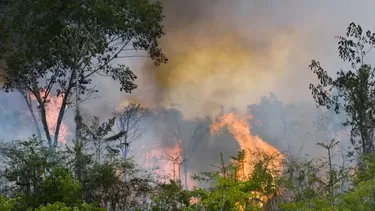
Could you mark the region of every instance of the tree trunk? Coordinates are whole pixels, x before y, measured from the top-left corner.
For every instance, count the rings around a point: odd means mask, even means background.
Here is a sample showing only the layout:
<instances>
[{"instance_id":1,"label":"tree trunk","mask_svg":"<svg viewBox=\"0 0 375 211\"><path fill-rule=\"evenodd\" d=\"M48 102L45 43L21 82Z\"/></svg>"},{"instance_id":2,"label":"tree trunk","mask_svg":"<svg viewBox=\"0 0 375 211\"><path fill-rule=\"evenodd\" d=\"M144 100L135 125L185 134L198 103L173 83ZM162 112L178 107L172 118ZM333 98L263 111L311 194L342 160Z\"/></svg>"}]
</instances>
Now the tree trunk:
<instances>
[{"instance_id":1,"label":"tree trunk","mask_svg":"<svg viewBox=\"0 0 375 211\"><path fill-rule=\"evenodd\" d=\"M61 107L59 112L56 126L55 130L54 139L54 148L58 147L57 146L60 129L65 112L65 111L67 104L68 98L70 94L71 89L73 88L73 82L75 77L76 79L76 86L78 87L78 79L76 71L73 71L71 76L69 82L66 93L64 95ZM78 98L78 94L76 97ZM77 90L78 93L78 88ZM77 106L78 108L78 103Z\"/></svg>"},{"instance_id":2,"label":"tree trunk","mask_svg":"<svg viewBox=\"0 0 375 211\"><path fill-rule=\"evenodd\" d=\"M50 132L48 126L46 114L46 106L45 101L46 97L45 95L43 100L40 94L40 90L37 83L37 79L33 74L32 77L32 88L28 91L31 91L34 95L39 105L39 112L44 131L45 131L47 141L50 148L53 149L52 140Z\"/></svg>"},{"instance_id":3,"label":"tree trunk","mask_svg":"<svg viewBox=\"0 0 375 211\"><path fill-rule=\"evenodd\" d=\"M30 112L32 116L33 121L35 125L36 130L38 138L41 139L42 139L41 132L34 110L32 106L31 96L29 92L19 90L19 91L24 98L25 101Z\"/></svg>"}]
</instances>

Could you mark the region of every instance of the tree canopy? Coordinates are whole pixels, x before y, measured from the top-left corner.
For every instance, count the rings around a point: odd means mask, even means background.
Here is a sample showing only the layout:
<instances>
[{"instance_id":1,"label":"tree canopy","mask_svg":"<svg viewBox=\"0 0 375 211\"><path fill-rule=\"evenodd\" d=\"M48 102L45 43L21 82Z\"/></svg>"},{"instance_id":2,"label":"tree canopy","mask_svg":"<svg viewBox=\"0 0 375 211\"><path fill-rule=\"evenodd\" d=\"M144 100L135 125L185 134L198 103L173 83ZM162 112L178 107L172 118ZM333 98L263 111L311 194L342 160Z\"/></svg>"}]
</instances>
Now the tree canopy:
<instances>
[{"instance_id":1,"label":"tree canopy","mask_svg":"<svg viewBox=\"0 0 375 211\"><path fill-rule=\"evenodd\" d=\"M158 40L164 35L162 22L163 18L162 6L159 2L151 3L147 0L134 0L124 1L118 0L104 1L100 0L78 1L49 1L39 0L17 1L2 1L0 21L1 25L0 36L2 40L0 51L0 61L2 72L3 88L7 91L17 90L27 97L29 93L36 99L41 120L46 138L51 148L55 148L58 140L61 124L66 110L70 105L79 103L86 96L98 91L94 86L90 85L94 76L110 77L119 82L121 91L130 92L137 87L135 83L136 76L126 64L119 62L121 58L136 57L150 57L157 66L168 61L159 46ZM51 93L60 97L62 101L54 131L49 131L46 114L46 109ZM146 54L139 53L138 51L146 52Z\"/></svg>"}]
</instances>

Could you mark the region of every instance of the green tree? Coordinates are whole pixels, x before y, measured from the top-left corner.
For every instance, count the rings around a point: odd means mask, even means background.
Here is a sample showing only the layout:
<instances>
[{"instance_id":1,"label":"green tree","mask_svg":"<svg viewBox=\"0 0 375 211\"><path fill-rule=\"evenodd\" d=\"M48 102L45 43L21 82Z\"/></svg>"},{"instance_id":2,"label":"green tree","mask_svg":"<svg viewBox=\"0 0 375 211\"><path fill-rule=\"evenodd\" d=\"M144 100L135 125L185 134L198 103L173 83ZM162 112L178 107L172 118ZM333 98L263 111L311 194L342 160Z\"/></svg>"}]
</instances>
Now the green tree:
<instances>
[{"instance_id":1,"label":"green tree","mask_svg":"<svg viewBox=\"0 0 375 211\"><path fill-rule=\"evenodd\" d=\"M71 207L79 206L82 202L81 186L79 182L73 179L69 170L65 168L61 167L54 167L47 177L43 181L40 186L37 192L33 195L33 199L38 201L38 206L43 205L50 203L60 202L65 204Z\"/></svg>"},{"instance_id":2,"label":"green tree","mask_svg":"<svg viewBox=\"0 0 375 211\"><path fill-rule=\"evenodd\" d=\"M367 154L374 151L374 142L375 117L375 90L374 69L369 65L365 63L365 59L368 54L375 45L375 34L370 31L364 32L359 24L350 23L345 37L338 36L338 47L339 55L342 60L350 63L350 70L339 70L335 78L329 75L327 71L322 68L319 62L313 60L309 67L319 80L319 85L310 84L310 89L315 100L319 106L325 106L328 108L334 108L337 113L344 110L347 118L343 125L351 127L351 141L357 151Z\"/></svg>"},{"instance_id":3,"label":"green tree","mask_svg":"<svg viewBox=\"0 0 375 211\"><path fill-rule=\"evenodd\" d=\"M57 156L52 156L52 154L48 148L44 145L42 141L35 137L25 141L16 141L5 143L0 144L0 155L5 163L4 176L7 181L14 184L13 189L14 187L15 192L22 195L26 197L31 197L34 192L39 189L42 182L48 173L47 171L55 166L59 159L51 159Z\"/></svg>"},{"instance_id":4,"label":"green tree","mask_svg":"<svg viewBox=\"0 0 375 211\"><path fill-rule=\"evenodd\" d=\"M167 61L159 46L158 41L164 34L162 23L162 6L159 2L153 3L147 0L133 0L125 1L117 0L105 1L101 0L79 1L47 1L43 0L31 1L14 0L16 1L2 1L0 12L0 20L1 26L0 37L3 38L0 51L1 68L3 72L4 90L9 91L18 90L22 93L30 93L36 99L42 124L48 144L52 149L56 148L58 142L60 129L66 109L73 104L74 98L76 105L91 94L98 91L90 85L94 76L105 76L110 77L119 82L121 91L130 92L137 87L134 83L136 76L125 64L117 64L120 58L139 57L149 57L154 60L157 65ZM46 110L50 95L56 95L61 98L62 103L58 115L57 122L53 123L47 122ZM54 131L49 131L49 124L56 125ZM137 50L141 51L137 55Z\"/></svg>"},{"instance_id":5,"label":"green tree","mask_svg":"<svg viewBox=\"0 0 375 211\"><path fill-rule=\"evenodd\" d=\"M272 156L268 156L261 153L257 153L245 151L241 151L237 154L238 155L230 158L235 162L225 167L221 154L221 166L218 166L219 171L216 170L211 172L204 173L202 178L200 175L193 178L199 181L208 182L210 186L207 189L199 188L192 191L191 196L197 197L199 200L192 208L203 208L206 210L259 210L263 207L270 207L271 210L276 206L270 203L272 199L278 197L279 182L278 175L279 172L270 165L278 157ZM245 166L244 159L245 156L255 156L259 158L256 162L252 164L254 167L251 175L247 175L239 178L238 170Z\"/></svg>"},{"instance_id":6,"label":"green tree","mask_svg":"<svg viewBox=\"0 0 375 211\"><path fill-rule=\"evenodd\" d=\"M5 211L10 211L14 210L16 203L16 199L11 198L7 198L0 195L0 210Z\"/></svg>"},{"instance_id":7,"label":"green tree","mask_svg":"<svg viewBox=\"0 0 375 211\"><path fill-rule=\"evenodd\" d=\"M168 182L170 183L161 184L161 185L155 193L155 195L152 199L151 205L151 209L154 211L161 211L159 210L168 211L181 211L188 207L190 204L190 195L189 191L184 190L181 181L176 181L172 180Z\"/></svg>"},{"instance_id":8,"label":"green tree","mask_svg":"<svg viewBox=\"0 0 375 211\"><path fill-rule=\"evenodd\" d=\"M79 207L74 207L74 208L67 206L64 203L58 202L55 203L41 206L37 209L34 210L37 211L105 211L105 209L103 208L98 208L92 205L88 204L83 204Z\"/></svg>"},{"instance_id":9,"label":"green tree","mask_svg":"<svg viewBox=\"0 0 375 211\"><path fill-rule=\"evenodd\" d=\"M302 205L306 206L310 203L316 198L320 196L320 193L324 193L325 184L320 176L320 169L323 165L319 160L309 159L297 159L289 157L284 165L284 171L282 177L282 186L284 190L283 194L287 197L281 205L282 209L288 210L292 210L296 209Z\"/></svg>"},{"instance_id":10,"label":"green tree","mask_svg":"<svg viewBox=\"0 0 375 211\"><path fill-rule=\"evenodd\" d=\"M206 210L241 210L241 207L247 210L260 210L260 205L256 201L252 201L250 195L251 191L253 191L259 188L259 185L252 180L240 181L222 177L218 173L214 177L215 179L210 185L209 189L200 188L193 190L192 195L200 200L196 204L192 206L197 208L202 207Z\"/></svg>"},{"instance_id":11,"label":"green tree","mask_svg":"<svg viewBox=\"0 0 375 211\"><path fill-rule=\"evenodd\" d=\"M101 207L110 208L108 209L114 211L117 209L123 209L127 210L133 208L142 207L147 199L153 191L152 183L155 183L151 176L139 168L130 157L126 162L119 156L114 158L110 158L101 163L96 163L91 167L90 167L88 176L84 182L84 197L86 202L93 203L99 203ZM125 171L129 178L125 184L122 179Z\"/></svg>"}]
</instances>

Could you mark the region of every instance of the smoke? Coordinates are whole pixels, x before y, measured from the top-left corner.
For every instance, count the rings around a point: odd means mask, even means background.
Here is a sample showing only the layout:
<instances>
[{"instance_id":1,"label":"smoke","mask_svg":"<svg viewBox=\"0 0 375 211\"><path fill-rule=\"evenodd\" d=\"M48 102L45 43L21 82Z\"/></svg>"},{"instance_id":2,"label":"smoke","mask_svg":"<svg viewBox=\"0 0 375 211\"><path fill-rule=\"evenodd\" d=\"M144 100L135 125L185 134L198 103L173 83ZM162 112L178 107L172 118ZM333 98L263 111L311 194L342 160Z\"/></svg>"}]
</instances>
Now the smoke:
<instances>
[{"instance_id":1,"label":"smoke","mask_svg":"<svg viewBox=\"0 0 375 211\"><path fill-rule=\"evenodd\" d=\"M254 133L283 151L302 156L307 153L316 156L325 155L325 151L316 146L316 142L328 142L337 135L317 133L317 116L325 113L315 108L308 85L315 80L308 68L311 59L319 59L329 72L334 73L343 65L337 56L335 36L344 34L348 24L353 21L366 25L368 21L364 16L359 17L354 11L366 11L362 13L371 15L371 11L366 6L343 0L338 4L332 2L320 1L311 2L290 0L284 1L251 1L239 0L229 1L219 0L205 1L199 0L188 1L164 0L166 18L165 23L167 35L162 41L162 46L169 59L169 63L160 67L156 67L149 63L138 63L134 66L140 79L138 83L140 87L133 94L122 98L121 103L137 102L156 108L163 108L165 113L169 113L174 122L164 122L175 129L156 129L156 134L175 130L176 124L186 135L181 138L187 144L196 145L194 156L198 162L190 161L189 168L196 170L217 162L219 152L232 155L238 147L231 136L212 137L206 136L192 144L191 135L194 130L191 125L195 120L213 116L219 112L227 112L233 109L241 113L250 111L263 126L253 126ZM262 97L269 96L270 91L274 93L283 104L279 106L268 106L262 101ZM331 130L337 133L343 128L338 126ZM336 120L330 119L325 123L333 125ZM346 143L342 147L347 148Z\"/></svg>"},{"instance_id":2,"label":"smoke","mask_svg":"<svg viewBox=\"0 0 375 211\"><path fill-rule=\"evenodd\" d=\"M216 137L204 135L199 139L193 140L194 128L200 125L194 120L199 119L204 122L202 128L207 128L210 122L206 117L234 109L241 113L250 111L262 126L253 126L254 133L283 151L289 150L290 145L295 147L294 151L319 155L315 142L329 139L316 134L316 125L312 124L319 112L315 107L308 87L310 82L314 82L314 78L307 67L312 59L318 59L333 74L343 65L337 57L336 43L334 36L344 34L348 24L353 21L371 29L372 9L375 3L369 0L363 1L359 4L349 0L334 1L262 0L162 0L165 10L165 27L167 35L161 42L162 47L169 59L168 63L157 68L148 61L141 59L127 59L119 62L129 65L140 78L135 82L140 86L130 95L119 92L119 86L110 78L95 78L100 91L99 95L84 105L92 115L106 118L112 115L110 110L133 101L152 108L157 113L167 114L168 118L160 120L143 139L148 143L155 141L160 134L175 131L178 125L181 132L181 138L185 144L192 147L190 151L192 158L188 167L197 170L215 163L219 158L219 151L227 155L235 153L238 148L234 139L227 135ZM283 104L278 106L264 103L261 97L268 96L272 91Z\"/></svg>"},{"instance_id":3,"label":"smoke","mask_svg":"<svg viewBox=\"0 0 375 211\"><path fill-rule=\"evenodd\" d=\"M230 5L224 1L194 1L187 3L181 3L181 1L164 1L166 12L166 24L167 35L162 41L162 46L170 60L168 64L158 67L146 64L142 67L141 76L148 75L147 84L152 84L157 93L142 93L142 82L139 91L130 99L141 102L145 99L135 99L140 95L148 96L146 103L161 106L167 108L178 108L187 119L211 115L212 111L220 106L227 111L233 108L245 111L248 104L258 102L261 96L268 94L279 82L284 81L290 71L291 55L297 48L300 32L292 28L280 29L274 26L264 26L262 17L255 14L245 18L249 20L246 24L240 12L234 15L241 6L241 1L236 5L233 1Z\"/></svg>"},{"instance_id":4,"label":"smoke","mask_svg":"<svg viewBox=\"0 0 375 211\"><path fill-rule=\"evenodd\" d=\"M247 105L259 102L261 97L273 92L284 101L291 103L304 101L313 102L307 85L315 79L307 67L312 59L318 59L329 69L335 72L340 66L336 50L334 36L344 33L348 23L357 20L347 11L349 7L364 7L345 1L339 5L322 1L311 2L291 0L284 1L238 0L229 1L221 0L194 0L190 1L174 0L163 0L166 18L164 23L167 35L162 41L162 46L169 59L169 63L158 68L149 63L137 64L137 72L140 77L138 90L132 95L126 97L124 101L130 101L167 108L175 108L181 111L186 119L190 119L209 115L221 105L225 111L235 108L245 113ZM346 16L339 14L344 12Z\"/></svg>"}]
</instances>

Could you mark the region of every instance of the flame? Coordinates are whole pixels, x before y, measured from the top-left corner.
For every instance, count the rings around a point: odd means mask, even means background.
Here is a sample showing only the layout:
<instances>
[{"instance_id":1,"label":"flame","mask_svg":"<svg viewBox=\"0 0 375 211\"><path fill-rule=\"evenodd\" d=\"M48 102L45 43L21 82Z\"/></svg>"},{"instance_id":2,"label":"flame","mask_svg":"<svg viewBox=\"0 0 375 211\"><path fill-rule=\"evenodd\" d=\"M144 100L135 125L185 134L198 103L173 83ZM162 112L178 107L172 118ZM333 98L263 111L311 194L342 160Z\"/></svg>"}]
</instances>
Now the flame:
<instances>
[{"instance_id":1,"label":"flame","mask_svg":"<svg viewBox=\"0 0 375 211\"><path fill-rule=\"evenodd\" d=\"M265 142L258 136L254 136L251 132L251 128L248 122L253 117L250 115L246 115L242 117L238 116L233 113L229 113L220 117L213 121L210 127L210 133L213 134L223 128L227 128L229 133L235 138L239 145L242 150L246 150L243 163L240 167L237 174L237 178L241 180L246 180L250 176L253 171L255 165L259 158L259 156L250 156L248 151L262 154L267 155L274 159L269 163L267 167L276 172L281 169L281 157L275 157L275 155L281 155L277 149L271 145ZM265 202L269 200L272 196L265 196L257 192L253 192L249 194L253 198L258 198L261 202ZM260 204L262 207L263 203Z\"/></svg>"},{"instance_id":2,"label":"flame","mask_svg":"<svg viewBox=\"0 0 375 211\"><path fill-rule=\"evenodd\" d=\"M183 163L183 151L181 141L176 139L173 144L168 147L162 147L159 140L159 144L154 145L151 150L144 153L143 159L145 160L144 165L147 167L159 167L156 171L159 175L165 176L168 181L170 179L184 181L185 176L182 172L181 167ZM196 186L195 181L191 179L191 172L187 172L187 184L189 188Z\"/></svg>"},{"instance_id":3,"label":"flame","mask_svg":"<svg viewBox=\"0 0 375 211\"><path fill-rule=\"evenodd\" d=\"M53 96L49 95L47 99L49 103L46 103L46 118L49 132L53 135L55 133L58 117L59 112L62 104L63 98L63 96ZM59 143L65 144L67 136L68 128L64 123L61 123L60 128L58 140ZM40 94L42 98L45 96L45 91L41 91ZM36 100L35 95L30 95L32 96L32 100Z\"/></svg>"},{"instance_id":4,"label":"flame","mask_svg":"<svg viewBox=\"0 0 375 211\"><path fill-rule=\"evenodd\" d=\"M237 116L233 113L228 114L218 118L218 121L214 120L210 127L210 133L213 134L221 129L226 127L231 135L235 138L239 145L242 150L253 152L259 152L268 155L272 156L280 153L276 148L269 144L263 141L259 136L255 136L251 134L250 126L248 120L252 119L252 115L248 115L243 117ZM253 164L255 164L256 160L250 156L245 156L244 161L244 165L239 176L245 178L252 173L253 168ZM275 163L280 164L280 160Z\"/></svg>"}]
</instances>

